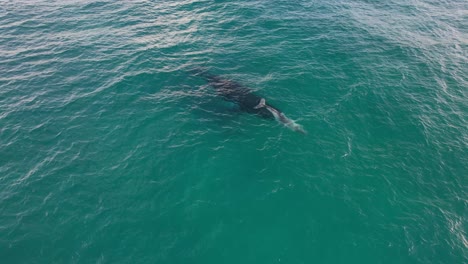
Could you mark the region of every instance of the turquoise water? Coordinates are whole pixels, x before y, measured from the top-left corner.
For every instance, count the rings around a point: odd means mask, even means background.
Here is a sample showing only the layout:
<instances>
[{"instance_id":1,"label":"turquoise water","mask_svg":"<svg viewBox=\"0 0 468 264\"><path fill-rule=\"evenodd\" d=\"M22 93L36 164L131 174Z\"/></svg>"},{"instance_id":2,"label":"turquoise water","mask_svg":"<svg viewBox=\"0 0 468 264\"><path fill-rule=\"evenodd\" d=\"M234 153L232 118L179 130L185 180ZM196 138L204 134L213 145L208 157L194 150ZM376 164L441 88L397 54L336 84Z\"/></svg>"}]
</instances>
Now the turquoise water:
<instances>
[{"instance_id":1,"label":"turquoise water","mask_svg":"<svg viewBox=\"0 0 468 264\"><path fill-rule=\"evenodd\" d=\"M468 118L467 2L462 0L444 1L421 0L243 1L0 1L0 263L448 263L468 263ZM294 132L274 121L238 112L232 104L221 99L204 79L189 73L196 66L251 88L309 131L306 136Z\"/></svg>"}]
</instances>

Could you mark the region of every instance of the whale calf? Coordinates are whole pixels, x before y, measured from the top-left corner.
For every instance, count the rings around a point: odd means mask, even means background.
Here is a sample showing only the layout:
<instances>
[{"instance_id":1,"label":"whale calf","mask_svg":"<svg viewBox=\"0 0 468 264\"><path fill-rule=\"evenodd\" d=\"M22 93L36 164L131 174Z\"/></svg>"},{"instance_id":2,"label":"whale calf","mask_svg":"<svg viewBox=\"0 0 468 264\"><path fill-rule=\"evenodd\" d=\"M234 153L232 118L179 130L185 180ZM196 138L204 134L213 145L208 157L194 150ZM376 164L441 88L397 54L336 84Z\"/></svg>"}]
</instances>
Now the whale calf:
<instances>
[{"instance_id":1,"label":"whale calf","mask_svg":"<svg viewBox=\"0 0 468 264\"><path fill-rule=\"evenodd\" d=\"M258 95L250 89L236 82L228 80L217 75L212 74L203 69L193 69L191 72L206 79L210 85L214 88L217 94L227 100L236 103L241 111L257 115L266 119L276 119L276 120L290 129L299 133L306 134L306 132L303 127L287 117L282 111L270 104L266 103L265 99Z\"/></svg>"}]
</instances>

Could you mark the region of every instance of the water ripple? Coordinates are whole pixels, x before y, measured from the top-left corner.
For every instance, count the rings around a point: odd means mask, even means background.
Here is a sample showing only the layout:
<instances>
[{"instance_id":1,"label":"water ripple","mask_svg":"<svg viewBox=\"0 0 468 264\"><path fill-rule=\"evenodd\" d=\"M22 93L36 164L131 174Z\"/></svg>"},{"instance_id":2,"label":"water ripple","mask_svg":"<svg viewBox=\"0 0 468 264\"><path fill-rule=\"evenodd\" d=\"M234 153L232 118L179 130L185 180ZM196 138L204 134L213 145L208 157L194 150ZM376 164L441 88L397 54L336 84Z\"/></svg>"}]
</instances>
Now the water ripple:
<instances>
[{"instance_id":1,"label":"water ripple","mask_svg":"<svg viewBox=\"0 0 468 264\"><path fill-rule=\"evenodd\" d=\"M394 0L388 2L352 1L242 1L230 2L185 0L181 1L0 1L0 210L0 232L0 258L8 263L43 262L154 262L163 263L208 262L222 259L234 262L285 262L362 263L467 263L466 209L468 204L465 177L468 165L467 66L466 1ZM189 73L196 66L250 88L306 127L308 136L297 135L275 122L240 113L234 104L222 100L204 79Z\"/></svg>"}]
</instances>

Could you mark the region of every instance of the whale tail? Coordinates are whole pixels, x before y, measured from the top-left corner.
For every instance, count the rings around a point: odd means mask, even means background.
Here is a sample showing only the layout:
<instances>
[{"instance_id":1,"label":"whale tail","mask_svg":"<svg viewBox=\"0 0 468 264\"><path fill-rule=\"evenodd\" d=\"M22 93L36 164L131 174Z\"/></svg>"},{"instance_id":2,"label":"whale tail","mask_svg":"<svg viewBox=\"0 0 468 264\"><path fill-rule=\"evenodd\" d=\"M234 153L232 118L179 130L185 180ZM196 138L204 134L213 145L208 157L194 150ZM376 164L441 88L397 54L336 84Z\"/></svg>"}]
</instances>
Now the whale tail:
<instances>
[{"instance_id":1,"label":"whale tail","mask_svg":"<svg viewBox=\"0 0 468 264\"><path fill-rule=\"evenodd\" d=\"M285 114L281 113L277 114L279 115L274 115L277 121L278 121L287 127L292 130L300 133L304 135L307 135L307 131L299 124L297 123L293 120L288 118Z\"/></svg>"},{"instance_id":2,"label":"whale tail","mask_svg":"<svg viewBox=\"0 0 468 264\"><path fill-rule=\"evenodd\" d=\"M290 119L284 114L278 110L268 105L266 105L266 100L262 97L260 101L254 108L255 109L259 109L265 107L275 118L278 121L284 125L292 130L300 133L306 135L307 133L303 128L302 126L298 124L293 120Z\"/></svg>"},{"instance_id":3,"label":"whale tail","mask_svg":"<svg viewBox=\"0 0 468 264\"><path fill-rule=\"evenodd\" d=\"M266 100L263 98L262 97L258 105L254 107L254 109L258 109L262 108L266 106Z\"/></svg>"},{"instance_id":4,"label":"whale tail","mask_svg":"<svg viewBox=\"0 0 468 264\"><path fill-rule=\"evenodd\" d=\"M304 129L302 125L295 123L297 122L292 121L292 123L290 124L285 125L292 130L300 133L304 135L307 135L307 131Z\"/></svg>"},{"instance_id":5,"label":"whale tail","mask_svg":"<svg viewBox=\"0 0 468 264\"><path fill-rule=\"evenodd\" d=\"M292 130L300 133L306 135L307 133L301 125L297 124L294 120L290 119L283 113L277 109L274 108L268 105L266 105L266 100L262 97L258 105L253 108L255 109L259 109L264 107L273 115L276 120Z\"/></svg>"}]
</instances>

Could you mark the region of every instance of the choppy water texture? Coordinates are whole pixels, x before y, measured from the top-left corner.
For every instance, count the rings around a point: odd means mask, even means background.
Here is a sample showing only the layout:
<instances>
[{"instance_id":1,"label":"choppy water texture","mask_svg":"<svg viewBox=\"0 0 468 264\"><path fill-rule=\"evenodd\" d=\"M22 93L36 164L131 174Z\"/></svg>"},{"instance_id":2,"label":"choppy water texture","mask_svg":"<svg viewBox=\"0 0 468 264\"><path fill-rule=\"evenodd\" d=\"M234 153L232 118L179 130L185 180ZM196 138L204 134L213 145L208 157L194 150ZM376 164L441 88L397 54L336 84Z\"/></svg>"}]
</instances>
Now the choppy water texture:
<instances>
[{"instance_id":1,"label":"choppy water texture","mask_svg":"<svg viewBox=\"0 0 468 264\"><path fill-rule=\"evenodd\" d=\"M414 263L468 263L468 145L468 59L468 2L463 0L443 1L421 0L366 1L362 0L304 1L36 1L0 1L0 263ZM234 105L217 96L204 79L189 73L195 67L203 67L213 73L248 86L306 128L308 136L296 133L273 121L237 112Z\"/></svg>"}]
</instances>

